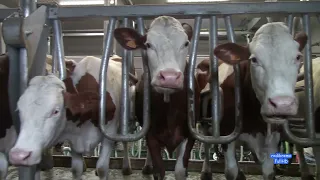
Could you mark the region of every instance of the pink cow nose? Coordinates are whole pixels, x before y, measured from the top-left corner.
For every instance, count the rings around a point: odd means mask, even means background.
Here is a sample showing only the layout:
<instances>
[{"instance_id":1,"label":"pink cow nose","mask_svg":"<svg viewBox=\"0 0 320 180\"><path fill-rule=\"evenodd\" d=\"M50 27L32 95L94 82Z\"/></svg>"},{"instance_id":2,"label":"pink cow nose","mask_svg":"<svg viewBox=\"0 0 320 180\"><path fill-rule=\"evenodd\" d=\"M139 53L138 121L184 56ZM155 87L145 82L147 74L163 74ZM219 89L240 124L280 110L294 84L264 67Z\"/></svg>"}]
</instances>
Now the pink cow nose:
<instances>
[{"instance_id":1,"label":"pink cow nose","mask_svg":"<svg viewBox=\"0 0 320 180\"><path fill-rule=\"evenodd\" d=\"M164 69L166 70L162 70L159 72L158 79L159 85L163 87L176 89L177 88L181 88L183 83L183 79L182 74L181 72L177 72L176 70L172 69Z\"/></svg>"},{"instance_id":2,"label":"pink cow nose","mask_svg":"<svg viewBox=\"0 0 320 180\"><path fill-rule=\"evenodd\" d=\"M269 98L270 105L271 104L274 108L278 109L289 108L294 104L295 100L295 98L290 96L275 96L277 97Z\"/></svg>"},{"instance_id":3,"label":"pink cow nose","mask_svg":"<svg viewBox=\"0 0 320 180\"><path fill-rule=\"evenodd\" d=\"M25 160L29 157L30 157L31 153L31 151L27 151L20 149L14 149L10 151L9 158L10 162L14 165L23 165Z\"/></svg>"}]
</instances>

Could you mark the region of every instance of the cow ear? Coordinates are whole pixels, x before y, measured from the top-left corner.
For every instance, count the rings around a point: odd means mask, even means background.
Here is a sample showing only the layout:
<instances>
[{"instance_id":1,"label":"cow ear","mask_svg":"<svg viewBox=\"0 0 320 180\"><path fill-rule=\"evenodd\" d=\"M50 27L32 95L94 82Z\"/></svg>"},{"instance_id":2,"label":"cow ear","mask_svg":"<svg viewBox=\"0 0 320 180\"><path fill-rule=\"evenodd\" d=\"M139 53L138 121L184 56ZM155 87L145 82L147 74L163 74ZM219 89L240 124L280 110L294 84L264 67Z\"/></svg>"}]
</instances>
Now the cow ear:
<instances>
[{"instance_id":1,"label":"cow ear","mask_svg":"<svg viewBox=\"0 0 320 180\"><path fill-rule=\"evenodd\" d=\"M210 60L208 59L204 59L204 60L200 62L197 66L197 70L201 73L205 73L209 72L210 68Z\"/></svg>"},{"instance_id":2,"label":"cow ear","mask_svg":"<svg viewBox=\"0 0 320 180\"><path fill-rule=\"evenodd\" d=\"M99 103L99 97L98 93L90 92L84 92L77 94L71 94L67 92L65 92L63 93L66 106L70 111L73 115L80 114L84 114L89 112L98 107Z\"/></svg>"},{"instance_id":3,"label":"cow ear","mask_svg":"<svg viewBox=\"0 0 320 180\"><path fill-rule=\"evenodd\" d=\"M239 61L248 60L250 56L250 52L248 47L246 47L239 45L235 43L226 43L224 44L218 45L214 50L214 52L215 56L216 56L224 62L231 65L239 63Z\"/></svg>"},{"instance_id":4,"label":"cow ear","mask_svg":"<svg viewBox=\"0 0 320 180\"><path fill-rule=\"evenodd\" d=\"M299 51L302 51L304 48L308 40L308 35L307 37L306 33L302 32L300 32L296 34L294 40L299 43Z\"/></svg>"},{"instance_id":5,"label":"cow ear","mask_svg":"<svg viewBox=\"0 0 320 180\"><path fill-rule=\"evenodd\" d=\"M140 35L137 31L131 28L118 28L114 30L114 36L118 43L124 48L128 50L133 50L141 48L144 48L145 50L145 46L144 44L146 40L146 36L144 36Z\"/></svg>"},{"instance_id":6,"label":"cow ear","mask_svg":"<svg viewBox=\"0 0 320 180\"><path fill-rule=\"evenodd\" d=\"M186 34L187 34L188 38L188 39L190 42L193 36L193 28L187 23L183 23L181 24L184 29Z\"/></svg>"}]
</instances>

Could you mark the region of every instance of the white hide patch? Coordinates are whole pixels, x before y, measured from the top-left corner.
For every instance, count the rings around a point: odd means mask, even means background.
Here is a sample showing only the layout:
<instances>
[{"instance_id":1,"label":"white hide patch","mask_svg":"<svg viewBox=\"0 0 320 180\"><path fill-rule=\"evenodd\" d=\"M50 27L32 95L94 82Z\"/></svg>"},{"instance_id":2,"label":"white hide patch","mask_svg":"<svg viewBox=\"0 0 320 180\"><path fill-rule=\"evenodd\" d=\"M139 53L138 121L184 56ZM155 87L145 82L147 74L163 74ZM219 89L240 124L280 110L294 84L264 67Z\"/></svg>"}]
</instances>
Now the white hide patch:
<instances>
[{"instance_id":1,"label":"white hide patch","mask_svg":"<svg viewBox=\"0 0 320 180\"><path fill-rule=\"evenodd\" d=\"M234 72L233 66L231 65L229 65L225 63L221 63L218 69L219 85L221 85L227 78L228 77ZM210 90L210 85L208 82L201 92L204 92ZM214 78L213 76L212 78Z\"/></svg>"}]
</instances>

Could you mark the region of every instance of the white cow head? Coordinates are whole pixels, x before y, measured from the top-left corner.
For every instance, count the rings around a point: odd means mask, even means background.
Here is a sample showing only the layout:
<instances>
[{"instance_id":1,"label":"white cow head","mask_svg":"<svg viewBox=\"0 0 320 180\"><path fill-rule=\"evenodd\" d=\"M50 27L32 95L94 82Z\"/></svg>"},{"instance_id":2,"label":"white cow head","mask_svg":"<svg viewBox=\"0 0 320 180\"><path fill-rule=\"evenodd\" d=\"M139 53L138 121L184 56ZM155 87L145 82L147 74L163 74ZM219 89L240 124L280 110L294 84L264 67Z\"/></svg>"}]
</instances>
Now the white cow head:
<instances>
[{"instance_id":1,"label":"white cow head","mask_svg":"<svg viewBox=\"0 0 320 180\"><path fill-rule=\"evenodd\" d=\"M148 62L151 78L151 84L156 91L160 93L169 94L182 89L184 84L184 74L186 63L186 57L188 53L190 41L192 37L193 31L191 26L185 23L181 23L175 18L167 16L160 16L152 22L146 35L140 35L136 30L129 28L115 28L114 35L116 39L122 47L129 50L133 50L141 48L147 50Z\"/></svg>"},{"instance_id":2,"label":"white cow head","mask_svg":"<svg viewBox=\"0 0 320 180\"><path fill-rule=\"evenodd\" d=\"M251 60L250 67L252 85L257 97L262 105L261 110L262 115L270 116L279 115L295 115L297 112L298 102L294 94L298 71L302 58L301 52L303 49L307 41L307 35L304 33L298 33L294 39L290 33L288 28L283 22L276 22L272 23L267 23L259 28L248 47L244 47L234 43L228 43L217 46L214 52L218 58L229 64L235 64L242 60Z\"/></svg>"},{"instance_id":3,"label":"white cow head","mask_svg":"<svg viewBox=\"0 0 320 180\"><path fill-rule=\"evenodd\" d=\"M77 114L77 108L80 108L74 104L75 100L82 103L86 102L85 98L81 96L88 96L81 94L74 95L69 93L68 84L62 81L54 75L48 75L46 76L37 76L31 79L28 87L18 100L17 107L19 114L21 123L19 136L14 147L10 150L9 157L10 162L14 165L28 165L26 166L37 164L41 161L41 155L43 150L52 146L59 137L65 128L67 119L66 116L66 108L71 109L72 114ZM86 111L86 104L80 109ZM72 98L71 96L76 96Z\"/></svg>"}]
</instances>

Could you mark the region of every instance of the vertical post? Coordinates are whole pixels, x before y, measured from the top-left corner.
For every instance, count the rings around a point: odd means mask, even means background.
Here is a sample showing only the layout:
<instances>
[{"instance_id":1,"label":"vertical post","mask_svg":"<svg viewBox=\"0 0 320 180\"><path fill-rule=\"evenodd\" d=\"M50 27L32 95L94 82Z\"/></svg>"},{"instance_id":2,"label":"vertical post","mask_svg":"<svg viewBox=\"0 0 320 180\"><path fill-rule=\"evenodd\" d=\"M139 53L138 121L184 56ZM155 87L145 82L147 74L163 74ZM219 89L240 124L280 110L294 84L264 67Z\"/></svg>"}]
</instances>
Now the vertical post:
<instances>
[{"instance_id":1,"label":"vertical post","mask_svg":"<svg viewBox=\"0 0 320 180\"><path fill-rule=\"evenodd\" d=\"M313 73L312 67L311 46L311 37L310 22L310 18L308 14L304 14L303 17L303 25L304 31L308 37L304 52L305 59L304 60L304 66L305 86L305 96L307 100L306 105L307 103L306 110L306 115L305 119L307 120L306 123L307 130L309 139L314 139L315 137L315 125L313 113L314 108L313 95L313 80L312 71Z\"/></svg>"},{"instance_id":2,"label":"vertical post","mask_svg":"<svg viewBox=\"0 0 320 180\"><path fill-rule=\"evenodd\" d=\"M2 54L6 52L6 44L4 42L3 38L2 31L0 31L0 54ZM2 23L0 23L0 29L2 29Z\"/></svg>"},{"instance_id":3,"label":"vertical post","mask_svg":"<svg viewBox=\"0 0 320 180\"><path fill-rule=\"evenodd\" d=\"M58 66L59 73L59 77L62 81L63 80L66 78L66 69L64 57L65 57L64 52L64 48L62 32L61 24L60 20L53 20L53 34L55 42L55 48L54 55L55 59L52 60L55 61L56 61Z\"/></svg>"},{"instance_id":4,"label":"vertical post","mask_svg":"<svg viewBox=\"0 0 320 180\"><path fill-rule=\"evenodd\" d=\"M293 25L293 15L291 14L289 14L287 18L287 25L291 34L293 33L293 29L292 31Z\"/></svg>"},{"instance_id":5,"label":"vertical post","mask_svg":"<svg viewBox=\"0 0 320 180\"><path fill-rule=\"evenodd\" d=\"M19 61L20 79L20 83L19 81L20 87L20 96L24 92L27 86L28 80L28 67L27 50L24 48L20 48L19 54L19 58L20 62ZM20 0L20 6L23 17L28 17L32 12L36 10L36 4L35 0ZM36 166L31 166L33 167L19 167L19 179L24 180L31 180L35 178L36 170ZM20 119L19 122L19 127L17 128L18 134L20 130Z\"/></svg>"},{"instance_id":6,"label":"vertical post","mask_svg":"<svg viewBox=\"0 0 320 180\"><path fill-rule=\"evenodd\" d=\"M100 85L99 90L100 100L99 105L100 109L99 114L99 124L102 131L105 135L107 133L105 125L106 121L105 119L106 115L106 94L107 86L106 88L107 71L110 57L110 53L113 37L113 30L115 29L116 21L117 21L116 17L109 17L109 22L107 27L107 31L105 31L104 41L103 52L101 63L99 78L99 83Z\"/></svg>"},{"instance_id":7,"label":"vertical post","mask_svg":"<svg viewBox=\"0 0 320 180\"><path fill-rule=\"evenodd\" d=\"M220 135L220 108L221 110L220 103L219 83L218 78L218 60L216 56L214 54L214 49L217 45L218 41L218 28L217 17L215 16L211 16L210 19L209 38L210 36L209 43L209 47L211 66L211 86L210 88L212 92L212 104L211 108L212 116L212 135L217 139Z\"/></svg>"},{"instance_id":8,"label":"vertical post","mask_svg":"<svg viewBox=\"0 0 320 180\"><path fill-rule=\"evenodd\" d=\"M197 52L200 34L200 30L202 22L202 18L201 16L197 16L195 19L194 29L192 42L191 46L191 50L189 58L188 77L188 119L189 123L191 122L194 129L196 123L195 120L196 116L195 115L195 94L194 75L195 67L197 56Z\"/></svg>"},{"instance_id":9,"label":"vertical post","mask_svg":"<svg viewBox=\"0 0 320 180\"><path fill-rule=\"evenodd\" d=\"M240 65L239 63L233 66L235 74L235 105L236 103L235 110L235 128L239 131L237 132L241 132L242 126L242 109L241 90L240 71ZM223 19L225 20L226 30L227 30L228 40L233 43L235 43L235 37L233 29L232 21L231 16L227 16Z\"/></svg>"},{"instance_id":10,"label":"vertical post","mask_svg":"<svg viewBox=\"0 0 320 180\"><path fill-rule=\"evenodd\" d=\"M120 121L121 127L121 134L123 135L127 135L128 133L128 124L130 113L129 109L130 105L129 90L128 92L129 86L129 71L129 57L128 50L127 50L123 48L122 68L122 79L121 98L121 105L120 110L121 108L121 123ZM123 22L124 27L128 27L129 25L129 19L124 17Z\"/></svg>"}]
</instances>

